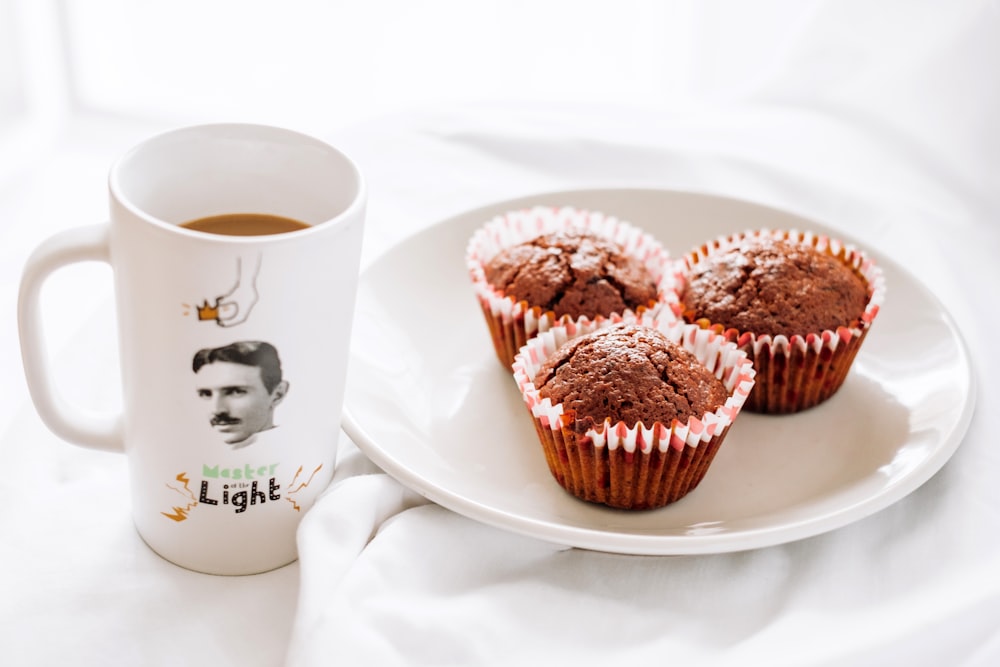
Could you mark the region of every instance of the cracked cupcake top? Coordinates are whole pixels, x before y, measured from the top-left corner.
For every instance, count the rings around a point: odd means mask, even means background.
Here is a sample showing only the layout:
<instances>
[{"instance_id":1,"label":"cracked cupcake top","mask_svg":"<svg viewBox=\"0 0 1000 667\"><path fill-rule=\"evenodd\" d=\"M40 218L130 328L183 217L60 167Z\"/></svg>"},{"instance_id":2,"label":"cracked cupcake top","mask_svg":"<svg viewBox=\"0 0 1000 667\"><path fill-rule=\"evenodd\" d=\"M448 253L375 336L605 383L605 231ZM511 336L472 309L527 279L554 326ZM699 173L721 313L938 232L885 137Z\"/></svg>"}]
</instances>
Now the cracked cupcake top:
<instances>
[{"instance_id":1,"label":"cracked cupcake top","mask_svg":"<svg viewBox=\"0 0 1000 667\"><path fill-rule=\"evenodd\" d=\"M576 431L581 433L610 417L612 425L622 420L629 428L640 422L649 429L657 421L669 427L674 418L684 424L692 416L698 418L724 404L729 395L723 383L690 352L672 342L658 330L643 325L627 324L605 328L569 341L560 347L540 368L534 379L534 385L541 397L563 405L564 412L576 412Z\"/></svg>"},{"instance_id":2,"label":"cracked cupcake top","mask_svg":"<svg viewBox=\"0 0 1000 667\"><path fill-rule=\"evenodd\" d=\"M505 295L555 313L558 318L567 315L574 319L584 316L591 318L650 306L657 298L657 286L653 277L641 261L624 253L613 241L594 235L576 232L556 232L546 234L524 243L503 249L484 266L485 278L495 288L503 291Z\"/></svg>"},{"instance_id":3,"label":"cracked cupcake top","mask_svg":"<svg viewBox=\"0 0 1000 667\"><path fill-rule=\"evenodd\" d=\"M850 325L864 313L868 300L867 281L849 265L832 255L809 246L775 238L746 237L733 245L719 250L703 258L693 266L680 295L684 319L691 323L700 319L744 332L787 336L808 334Z\"/></svg>"}]
</instances>

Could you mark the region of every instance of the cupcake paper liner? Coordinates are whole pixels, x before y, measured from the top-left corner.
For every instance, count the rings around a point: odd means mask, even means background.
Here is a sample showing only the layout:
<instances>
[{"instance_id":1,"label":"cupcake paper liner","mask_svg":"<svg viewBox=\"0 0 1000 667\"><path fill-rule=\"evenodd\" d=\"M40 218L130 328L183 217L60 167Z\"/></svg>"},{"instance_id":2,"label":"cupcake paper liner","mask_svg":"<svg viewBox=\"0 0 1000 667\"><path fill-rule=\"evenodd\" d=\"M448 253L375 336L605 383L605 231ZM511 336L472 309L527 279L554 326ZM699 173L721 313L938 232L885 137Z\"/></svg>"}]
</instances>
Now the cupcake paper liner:
<instances>
[{"instance_id":1,"label":"cupcake paper liner","mask_svg":"<svg viewBox=\"0 0 1000 667\"><path fill-rule=\"evenodd\" d=\"M488 327L497 359L509 370L519 349L533 336L558 324L583 326L621 318L646 314L674 319L675 307L664 307L676 301L676 293L666 285L674 285L677 280L664 274L672 265L667 250L650 235L631 224L600 212L566 207L538 207L508 212L492 219L473 234L467 247L466 260L475 293ZM622 246L624 252L640 260L650 272L657 284L658 302L651 308L639 306L636 310L578 318L574 323L569 316L557 318L554 312L504 294L486 281L484 267L500 250L529 241L544 234L558 231L573 231L595 234L614 241Z\"/></svg>"},{"instance_id":2,"label":"cupcake paper liner","mask_svg":"<svg viewBox=\"0 0 1000 667\"><path fill-rule=\"evenodd\" d=\"M644 425L639 423L629 427L623 422L611 423L610 417L599 427L591 428L581 434L574 429L575 414L563 411L563 405L540 396L532 381L542 364L562 343L606 326L611 323L587 323L569 326L557 325L531 339L518 353L513 364L514 376L532 418L552 476L566 491L583 500L628 510L653 509L674 502L685 496L701 482L754 385L755 372L745 353L730 341L710 330L672 320L664 324L647 317L625 319L658 328L670 340L691 352L724 383L730 397L718 409L682 423Z\"/></svg>"},{"instance_id":3,"label":"cupcake paper liner","mask_svg":"<svg viewBox=\"0 0 1000 667\"><path fill-rule=\"evenodd\" d=\"M678 296L684 292L685 278L700 262L746 238L768 237L807 245L836 257L859 273L868 283L868 302L864 312L847 326L790 337L729 329L705 319L698 319L694 324L703 329L716 332L735 344L746 353L756 371L756 384L745 405L747 411L774 414L795 413L817 405L832 397L844 382L852 364L878 313L885 296L885 280L881 270L872 259L856 248L829 237L795 230L779 231L763 229L745 232L718 238L692 251L677 261L680 265L676 270L664 272L667 279L676 281L673 288ZM683 317L682 305L679 298L670 305L678 319Z\"/></svg>"}]
</instances>

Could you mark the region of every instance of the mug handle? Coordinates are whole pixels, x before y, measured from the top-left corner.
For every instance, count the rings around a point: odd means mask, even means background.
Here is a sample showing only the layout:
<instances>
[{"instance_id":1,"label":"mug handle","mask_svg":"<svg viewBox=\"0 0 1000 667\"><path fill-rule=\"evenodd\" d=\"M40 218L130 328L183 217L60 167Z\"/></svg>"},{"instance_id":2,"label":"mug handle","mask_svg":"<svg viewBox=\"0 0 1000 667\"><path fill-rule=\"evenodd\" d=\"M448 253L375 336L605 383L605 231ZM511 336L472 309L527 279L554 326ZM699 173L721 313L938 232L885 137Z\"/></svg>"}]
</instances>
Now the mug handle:
<instances>
[{"instance_id":1,"label":"mug handle","mask_svg":"<svg viewBox=\"0 0 1000 667\"><path fill-rule=\"evenodd\" d=\"M29 394L42 421L53 433L63 439L82 446L110 451L124 452L121 415L108 415L86 410L66 402L55 387L44 344L44 336L39 307L41 286L57 268L83 261L101 261L110 263L110 228L108 224L100 224L61 231L43 242L30 256L23 271L20 285L18 305L18 325L22 358Z\"/></svg>"}]
</instances>

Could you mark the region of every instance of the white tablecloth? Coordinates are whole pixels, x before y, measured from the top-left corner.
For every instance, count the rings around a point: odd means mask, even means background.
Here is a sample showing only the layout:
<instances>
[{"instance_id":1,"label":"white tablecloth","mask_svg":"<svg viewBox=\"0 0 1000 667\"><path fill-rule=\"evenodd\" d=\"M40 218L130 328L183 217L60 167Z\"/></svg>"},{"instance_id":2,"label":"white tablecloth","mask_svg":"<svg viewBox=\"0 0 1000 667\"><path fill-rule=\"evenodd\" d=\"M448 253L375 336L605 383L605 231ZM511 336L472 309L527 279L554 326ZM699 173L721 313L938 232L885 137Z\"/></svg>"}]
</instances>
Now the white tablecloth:
<instances>
[{"instance_id":1,"label":"white tablecloth","mask_svg":"<svg viewBox=\"0 0 1000 667\"><path fill-rule=\"evenodd\" d=\"M783 208L834 226L913 271L944 302L962 329L978 374L977 410L962 445L944 469L910 496L866 519L820 536L768 548L718 555L638 557L565 548L481 524L426 501L376 468L344 436L336 480L301 524L299 563L260 576L227 578L196 574L163 562L143 545L130 524L124 458L69 446L48 433L24 397L12 320L4 322L5 430L0 441L0 663L14 665L432 665L583 664L1000 665L1000 483L998 392L990 377L1000 366L994 334L1000 327L994 287L1000 283L1000 75L1000 5L983 1L925 6L889 15L823 12L799 27L782 60L754 78L740 98L677 112L633 109L628 104L563 106L484 104L409 112L331 131L326 137L355 156L367 176L371 192L364 261L435 221L495 201L552 190L636 186L715 193ZM73 126L60 148L37 159L5 184L3 213L38 225L3 220L3 304L11 320L18 272L30 248L55 229L93 222L104 214L103 174L112 159L146 133L162 129L91 119ZM105 272L81 269L77 279L51 297L62 300L52 338L68 395L100 406L114 406L117 394L110 283ZM87 218L47 221L58 208L59 191L95 189Z\"/></svg>"}]
</instances>

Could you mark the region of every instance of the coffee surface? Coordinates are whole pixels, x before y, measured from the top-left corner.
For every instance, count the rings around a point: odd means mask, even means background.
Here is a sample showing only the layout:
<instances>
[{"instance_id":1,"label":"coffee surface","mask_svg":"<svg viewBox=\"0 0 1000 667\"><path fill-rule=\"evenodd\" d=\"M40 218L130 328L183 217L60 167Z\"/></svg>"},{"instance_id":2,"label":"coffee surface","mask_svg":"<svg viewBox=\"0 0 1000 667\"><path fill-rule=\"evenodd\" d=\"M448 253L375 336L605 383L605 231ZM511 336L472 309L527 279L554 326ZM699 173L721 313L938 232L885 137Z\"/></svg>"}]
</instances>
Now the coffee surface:
<instances>
[{"instance_id":1,"label":"coffee surface","mask_svg":"<svg viewBox=\"0 0 1000 667\"><path fill-rule=\"evenodd\" d=\"M235 213L204 217L182 223L181 227L197 231L216 234L240 236L254 236L280 234L308 228L309 224L290 218L268 214L246 213Z\"/></svg>"}]
</instances>

